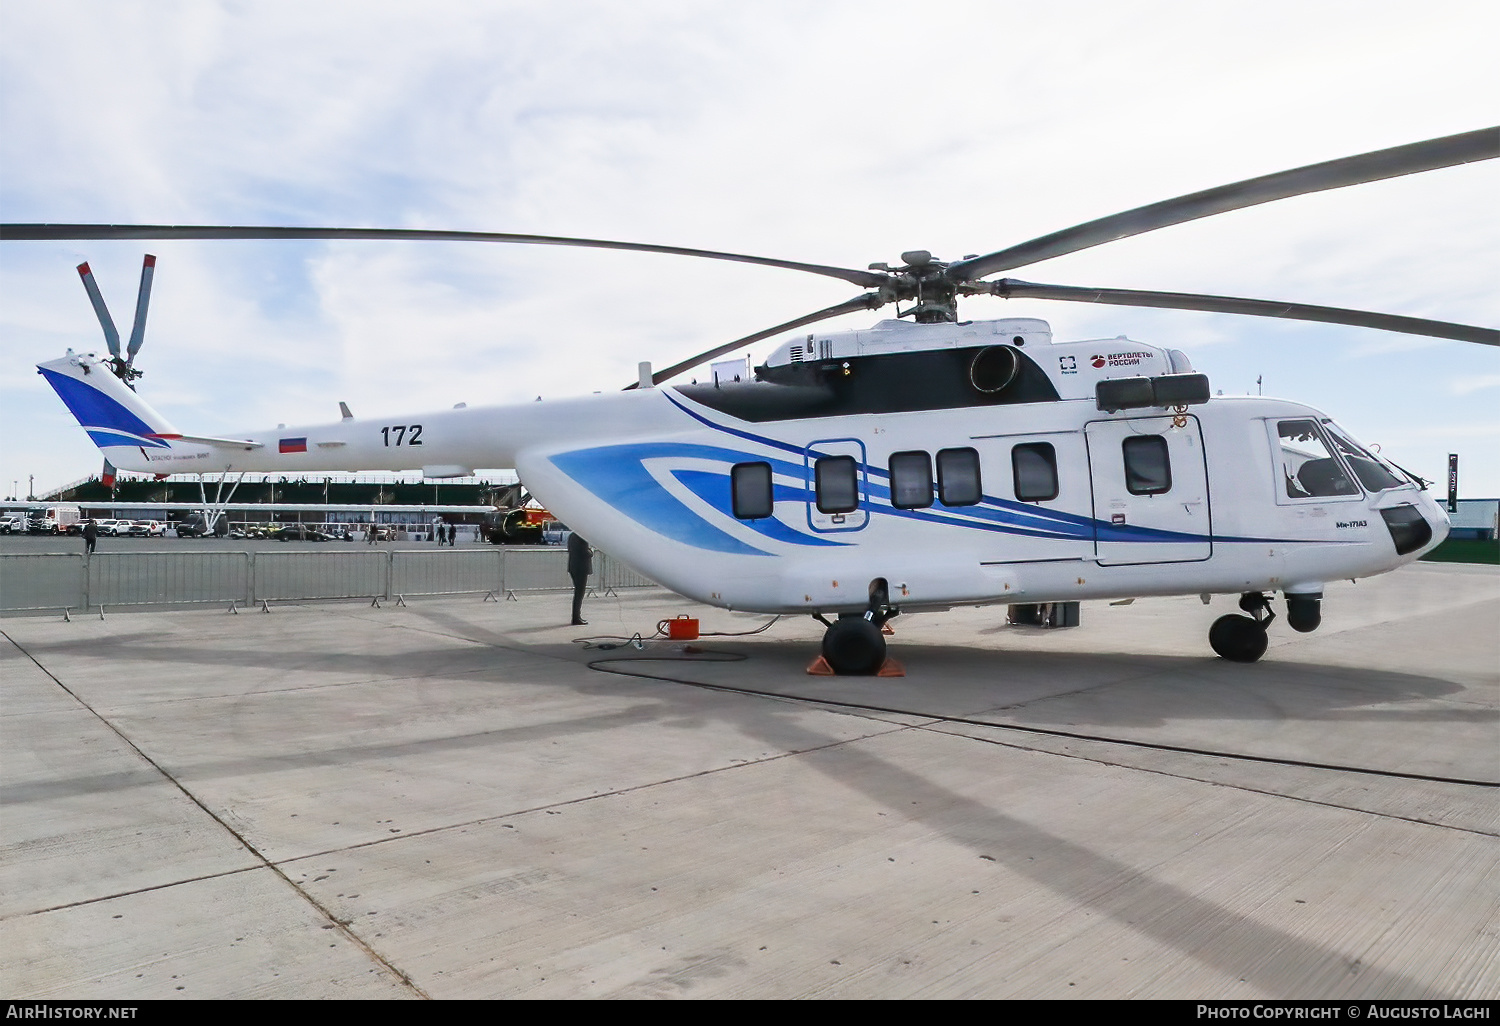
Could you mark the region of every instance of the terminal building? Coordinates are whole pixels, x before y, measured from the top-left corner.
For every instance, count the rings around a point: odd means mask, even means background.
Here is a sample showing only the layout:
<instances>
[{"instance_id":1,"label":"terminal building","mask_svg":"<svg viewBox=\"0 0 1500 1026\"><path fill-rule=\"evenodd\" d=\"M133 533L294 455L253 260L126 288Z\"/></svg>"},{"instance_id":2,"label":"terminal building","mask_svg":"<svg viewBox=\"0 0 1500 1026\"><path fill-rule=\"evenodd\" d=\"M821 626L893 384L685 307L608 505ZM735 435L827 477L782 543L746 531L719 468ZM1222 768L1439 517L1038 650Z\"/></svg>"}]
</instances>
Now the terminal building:
<instances>
[{"instance_id":1,"label":"terminal building","mask_svg":"<svg viewBox=\"0 0 1500 1026\"><path fill-rule=\"evenodd\" d=\"M480 530L488 509L508 510L525 504L527 496L514 474L432 481L413 475L382 473L342 474L333 473L302 477L271 475L173 475L166 478L120 473L110 483L99 477L84 478L37 497L34 502L75 504L84 518L154 519L177 523L205 505L226 510L229 524L249 526L322 522L414 528L427 526L440 517L470 533Z\"/></svg>"}]
</instances>

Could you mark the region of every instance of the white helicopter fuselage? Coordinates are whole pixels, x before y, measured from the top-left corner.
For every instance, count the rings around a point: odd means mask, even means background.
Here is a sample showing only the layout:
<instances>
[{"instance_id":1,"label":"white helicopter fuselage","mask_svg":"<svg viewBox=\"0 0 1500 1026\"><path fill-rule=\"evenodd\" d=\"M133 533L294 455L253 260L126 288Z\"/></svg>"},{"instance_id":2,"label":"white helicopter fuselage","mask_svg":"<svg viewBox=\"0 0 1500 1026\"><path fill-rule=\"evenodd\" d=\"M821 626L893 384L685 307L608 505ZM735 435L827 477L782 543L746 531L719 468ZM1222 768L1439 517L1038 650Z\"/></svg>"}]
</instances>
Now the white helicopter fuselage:
<instances>
[{"instance_id":1,"label":"white helicopter fuselage","mask_svg":"<svg viewBox=\"0 0 1500 1026\"><path fill-rule=\"evenodd\" d=\"M224 438L181 435L91 356L70 356L39 367L115 467L158 474L412 470L441 478L513 466L534 496L589 541L678 593L723 608L769 612L859 612L878 590L894 608L913 610L990 603L1037 603L1156 595L1264 592L1317 595L1326 581L1377 575L1420 557L1448 534L1443 508L1407 477L1366 451L1312 407L1272 398L1229 397L1107 410L1095 391L1099 381L1182 377L1191 369L1181 354L1122 339L1053 344L1045 321L1012 319L962 324L883 323L865 331L810 335L785 344L761 368L765 381L643 389L565 399L283 427ZM929 380L909 367L938 367Z\"/></svg>"}]
</instances>

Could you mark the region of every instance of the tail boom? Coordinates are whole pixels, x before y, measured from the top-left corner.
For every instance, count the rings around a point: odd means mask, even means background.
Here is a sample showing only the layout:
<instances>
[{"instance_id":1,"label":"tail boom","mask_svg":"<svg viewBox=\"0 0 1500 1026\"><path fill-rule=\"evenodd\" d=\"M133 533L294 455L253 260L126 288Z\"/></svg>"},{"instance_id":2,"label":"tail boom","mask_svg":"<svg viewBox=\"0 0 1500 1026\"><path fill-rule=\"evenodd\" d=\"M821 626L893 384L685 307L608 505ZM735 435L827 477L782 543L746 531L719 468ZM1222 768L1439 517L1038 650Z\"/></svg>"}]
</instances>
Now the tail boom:
<instances>
[{"instance_id":1,"label":"tail boom","mask_svg":"<svg viewBox=\"0 0 1500 1026\"><path fill-rule=\"evenodd\" d=\"M577 436L598 438L605 422L612 432L662 428L658 418L671 415L669 406L658 401L656 390L641 390L509 406L469 407L380 418L345 417L329 423L286 426L226 438L181 433L115 376L104 358L69 353L66 357L37 366L111 464L120 469L159 475L183 473L258 472L297 474L332 471L421 471L426 478L471 476L478 469L513 468L520 450L561 442Z\"/></svg>"}]
</instances>

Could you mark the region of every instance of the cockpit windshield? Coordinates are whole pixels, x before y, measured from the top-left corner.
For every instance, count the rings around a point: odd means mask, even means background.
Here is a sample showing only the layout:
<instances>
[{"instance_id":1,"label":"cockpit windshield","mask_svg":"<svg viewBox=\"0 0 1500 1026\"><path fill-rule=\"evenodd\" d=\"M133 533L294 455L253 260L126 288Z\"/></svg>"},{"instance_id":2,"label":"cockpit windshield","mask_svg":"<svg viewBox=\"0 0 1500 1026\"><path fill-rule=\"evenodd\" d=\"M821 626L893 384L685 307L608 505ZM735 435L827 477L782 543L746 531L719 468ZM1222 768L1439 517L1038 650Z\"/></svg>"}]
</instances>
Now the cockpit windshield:
<instances>
[{"instance_id":1,"label":"cockpit windshield","mask_svg":"<svg viewBox=\"0 0 1500 1026\"><path fill-rule=\"evenodd\" d=\"M1348 434L1330 420L1324 419L1323 426L1332 440L1334 446L1344 458L1362 485L1372 493L1404 484L1401 477L1377 457L1354 441Z\"/></svg>"}]
</instances>

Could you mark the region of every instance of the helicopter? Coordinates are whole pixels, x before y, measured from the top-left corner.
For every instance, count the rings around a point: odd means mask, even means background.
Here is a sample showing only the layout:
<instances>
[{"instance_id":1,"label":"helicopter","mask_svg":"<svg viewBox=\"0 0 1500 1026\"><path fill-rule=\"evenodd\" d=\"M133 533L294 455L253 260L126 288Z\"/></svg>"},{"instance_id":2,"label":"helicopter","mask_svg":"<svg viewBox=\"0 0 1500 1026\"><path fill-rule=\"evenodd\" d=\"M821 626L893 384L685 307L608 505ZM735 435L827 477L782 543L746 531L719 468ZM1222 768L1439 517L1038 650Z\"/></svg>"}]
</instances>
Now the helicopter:
<instances>
[{"instance_id":1,"label":"helicopter","mask_svg":"<svg viewBox=\"0 0 1500 1026\"><path fill-rule=\"evenodd\" d=\"M899 613L998 603L1033 612L1096 599L1235 594L1241 611L1215 620L1209 645L1224 660L1253 663L1266 653L1276 591L1284 595L1287 625L1299 633L1318 629L1324 583L1385 573L1420 557L1447 537L1449 520L1422 480L1363 445L1324 412L1300 403L1256 396L1216 396L1184 352L1124 338L1054 341L1049 323L1035 318L959 319L958 300L982 295L1295 318L1500 346L1500 330L1381 313L1223 296L1042 284L991 275L1141 233L1265 202L1500 157L1500 128L1489 128L1273 173L1115 214L984 255L946 262L920 249L862 270L709 250L584 238L420 229L214 226L13 224L0 226L3 240L150 239L439 240L600 248L759 264L836 278L863 289L856 297L713 348L658 371L641 363L637 380L618 392L503 406L470 406L390 418L341 420L221 436L183 435L134 391L155 258L146 256L132 336L124 350L86 263L79 266L111 355L69 354L37 367L112 465L153 474L413 470L432 478L464 476L481 467L513 467L532 493L575 530L674 592L726 610L812 615L825 625L821 655L834 674L875 674L887 660L883 627ZM791 333L759 366L717 364L711 381L665 386L675 376L764 339ZM897 316L854 331L802 331L820 320L893 304Z\"/></svg>"}]
</instances>

